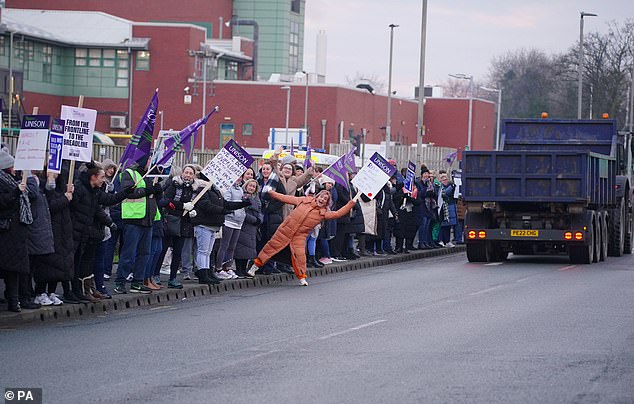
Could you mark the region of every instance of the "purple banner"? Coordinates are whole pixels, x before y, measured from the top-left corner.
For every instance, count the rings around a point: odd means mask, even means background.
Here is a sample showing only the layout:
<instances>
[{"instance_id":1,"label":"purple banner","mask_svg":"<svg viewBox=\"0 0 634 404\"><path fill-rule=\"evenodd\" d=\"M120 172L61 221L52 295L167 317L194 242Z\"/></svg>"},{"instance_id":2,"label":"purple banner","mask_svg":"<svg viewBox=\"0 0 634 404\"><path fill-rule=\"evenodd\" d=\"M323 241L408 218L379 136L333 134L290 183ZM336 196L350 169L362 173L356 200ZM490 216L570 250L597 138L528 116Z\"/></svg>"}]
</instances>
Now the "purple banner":
<instances>
[{"instance_id":1,"label":"purple banner","mask_svg":"<svg viewBox=\"0 0 634 404\"><path fill-rule=\"evenodd\" d=\"M409 161L408 164L406 177L404 185L405 189L411 193L413 190L413 188L415 180L416 166L413 162Z\"/></svg>"}]
</instances>

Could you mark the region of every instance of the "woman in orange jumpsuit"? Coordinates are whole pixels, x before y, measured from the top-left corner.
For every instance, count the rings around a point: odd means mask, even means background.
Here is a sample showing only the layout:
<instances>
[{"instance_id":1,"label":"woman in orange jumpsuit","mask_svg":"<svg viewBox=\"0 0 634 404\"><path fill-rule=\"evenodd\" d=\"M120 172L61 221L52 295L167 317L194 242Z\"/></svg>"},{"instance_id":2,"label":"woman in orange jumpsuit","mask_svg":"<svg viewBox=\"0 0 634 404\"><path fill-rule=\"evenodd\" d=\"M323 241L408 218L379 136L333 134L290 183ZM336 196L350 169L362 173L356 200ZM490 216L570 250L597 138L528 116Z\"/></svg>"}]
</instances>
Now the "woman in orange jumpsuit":
<instances>
[{"instance_id":1,"label":"woman in orange jumpsuit","mask_svg":"<svg viewBox=\"0 0 634 404\"><path fill-rule=\"evenodd\" d=\"M331 195L329 191L324 190L313 196L299 197L284 195L270 190L268 195L274 199L296 206L289 216L281 224L273 236L260 252L253 265L248 272L248 276L254 276L256 271L265 264L276 254L288 246L290 246L293 269L302 286L307 286L306 275L306 256L305 252L307 235L323 220L337 219L349 213L355 204L356 198L350 201L340 209L334 212L329 210Z\"/></svg>"}]
</instances>

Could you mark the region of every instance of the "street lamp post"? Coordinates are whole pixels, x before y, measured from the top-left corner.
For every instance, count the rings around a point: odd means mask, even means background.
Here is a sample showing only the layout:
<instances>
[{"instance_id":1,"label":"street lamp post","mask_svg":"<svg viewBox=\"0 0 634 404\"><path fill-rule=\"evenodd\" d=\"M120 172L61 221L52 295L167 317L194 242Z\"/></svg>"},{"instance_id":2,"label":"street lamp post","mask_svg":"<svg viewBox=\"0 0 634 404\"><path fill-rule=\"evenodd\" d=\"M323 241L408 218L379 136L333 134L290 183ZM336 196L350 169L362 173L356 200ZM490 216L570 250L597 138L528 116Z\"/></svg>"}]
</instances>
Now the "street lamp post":
<instances>
[{"instance_id":1,"label":"street lamp post","mask_svg":"<svg viewBox=\"0 0 634 404\"><path fill-rule=\"evenodd\" d=\"M584 58L583 40L584 18L586 16L597 16L597 14L591 13L587 13L582 11L580 14L580 37L579 41L578 64L578 119L582 119L582 92L583 70L583 56Z\"/></svg>"},{"instance_id":2,"label":"street lamp post","mask_svg":"<svg viewBox=\"0 0 634 404\"><path fill-rule=\"evenodd\" d=\"M304 128L306 132L307 140L306 138L307 145L308 143L308 128L307 124L308 118L308 95L309 77L308 72L302 70L302 74L303 72L305 76L305 101L304 122Z\"/></svg>"},{"instance_id":3,"label":"street lamp post","mask_svg":"<svg viewBox=\"0 0 634 404\"><path fill-rule=\"evenodd\" d=\"M164 112L165 111L161 110L157 112L160 116L160 130L162 131L164 128Z\"/></svg>"},{"instance_id":4,"label":"street lamp post","mask_svg":"<svg viewBox=\"0 0 634 404\"><path fill-rule=\"evenodd\" d=\"M280 88L287 91L286 109L285 130L285 145L288 146L289 124L290 102L290 94L291 86L287 85Z\"/></svg>"},{"instance_id":5,"label":"street lamp post","mask_svg":"<svg viewBox=\"0 0 634 404\"><path fill-rule=\"evenodd\" d=\"M501 110L502 90L502 86L498 89L481 86L480 88L486 91L494 92L498 92L497 111L496 130L495 147L497 151L500 147L500 128Z\"/></svg>"},{"instance_id":6,"label":"street lamp post","mask_svg":"<svg viewBox=\"0 0 634 404\"><path fill-rule=\"evenodd\" d=\"M469 102L468 123L468 135L467 146L469 150L471 150L472 130L472 125L473 103L473 76L461 73L459 74L450 74L449 76L453 77L458 79L469 80Z\"/></svg>"},{"instance_id":7,"label":"street lamp post","mask_svg":"<svg viewBox=\"0 0 634 404\"><path fill-rule=\"evenodd\" d=\"M422 156L422 140L424 133L424 124L423 120L424 114L424 85L425 63L426 30L427 16L427 0L423 0L422 7L421 38L420 64L419 79L418 115L417 130L417 137L416 162L420 167Z\"/></svg>"},{"instance_id":8,"label":"street lamp post","mask_svg":"<svg viewBox=\"0 0 634 404\"><path fill-rule=\"evenodd\" d=\"M389 158L390 156L391 129L391 99L392 91L391 87L392 83L392 68L393 46L393 39L394 29L399 25L391 24L389 25L390 31L389 72L388 75L388 87L387 110L386 137L386 157Z\"/></svg>"}]
</instances>

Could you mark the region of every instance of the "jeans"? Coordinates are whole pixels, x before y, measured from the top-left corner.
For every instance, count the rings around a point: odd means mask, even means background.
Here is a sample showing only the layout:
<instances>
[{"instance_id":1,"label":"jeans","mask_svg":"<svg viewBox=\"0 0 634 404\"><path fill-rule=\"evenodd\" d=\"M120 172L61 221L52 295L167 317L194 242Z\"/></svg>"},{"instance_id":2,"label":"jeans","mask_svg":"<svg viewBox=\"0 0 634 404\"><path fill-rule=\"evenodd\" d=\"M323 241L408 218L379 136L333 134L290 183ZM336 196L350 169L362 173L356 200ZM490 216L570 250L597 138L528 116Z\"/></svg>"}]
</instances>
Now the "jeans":
<instances>
[{"instance_id":1,"label":"jeans","mask_svg":"<svg viewBox=\"0 0 634 404\"><path fill-rule=\"evenodd\" d=\"M419 248L425 245L431 245L431 232L430 225L431 219L427 217L423 217L421 221L421 225L419 226L418 233L418 246Z\"/></svg>"},{"instance_id":2,"label":"jeans","mask_svg":"<svg viewBox=\"0 0 634 404\"><path fill-rule=\"evenodd\" d=\"M319 239L320 246L321 250L321 257L324 257L331 258L330 250L330 246L328 240L324 239Z\"/></svg>"},{"instance_id":3,"label":"jeans","mask_svg":"<svg viewBox=\"0 0 634 404\"><path fill-rule=\"evenodd\" d=\"M193 248L193 242L194 238L188 237L182 239L183 243L181 251L181 271L183 274L190 273L193 267L193 258L192 254Z\"/></svg>"},{"instance_id":4,"label":"jeans","mask_svg":"<svg viewBox=\"0 0 634 404\"><path fill-rule=\"evenodd\" d=\"M312 237L310 234L307 238L307 243L308 255L311 256L315 256L316 246L316 238Z\"/></svg>"},{"instance_id":5,"label":"jeans","mask_svg":"<svg viewBox=\"0 0 634 404\"><path fill-rule=\"evenodd\" d=\"M204 226L195 226L194 229L195 236L197 240L196 260L196 264L199 270L202 269L210 269L210 257L215 241L216 232Z\"/></svg>"},{"instance_id":6,"label":"jeans","mask_svg":"<svg viewBox=\"0 0 634 404\"><path fill-rule=\"evenodd\" d=\"M460 220L459 219L458 224L457 223L454 227L454 237L456 242L458 243L462 243L464 242L463 238L464 230L463 228L464 222Z\"/></svg>"},{"instance_id":7,"label":"jeans","mask_svg":"<svg viewBox=\"0 0 634 404\"><path fill-rule=\"evenodd\" d=\"M157 237L153 236L151 242L151 249L150 256L147 263L145 271L145 278L147 279L152 278L155 274L155 268L159 259L160 258L163 246L163 237Z\"/></svg>"},{"instance_id":8,"label":"jeans","mask_svg":"<svg viewBox=\"0 0 634 404\"><path fill-rule=\"evenodd\" d=\"M220 270L223 263L224 263L233 259L235 248L239 238L240 229L234 229L223 225L222 232L222 236L221 243L217 252L216 259L216 264L215 269Z\"/></svg>"},{"instance_id":9,"label":"jeans","mask_svg":"<svg viewBox=\"0 0 634 404\"><path fill-rule=\"evenodd\" d=\"M152 227L146 227L129 224L125 224L123 230L123 236L125 241L122 245L119 262L116 283L121 284L125 282L128 275L133 272L133 282L142 283L144 279L147 263L150 257L152 244Z\"/></svg>"},{"instance_id":10,"label":"jeans","mask_svg":"<svg viewBox=\"0 0 634 404\"><path fill-rule=\"evenodd\" d=\"M116 230L111 230L111 237L103 243L103 252L102 250L103 258L103 273L108 275L112 275L112 269L114 257L115 249L118 240L120 242L120 246L123 242L122 235L122 229L118 229ZM117 225L123 226L122 222L121 224L117 223Z\"/></svg>"},{"instance_id":11,"label":"jeans","mask_svg":"<svg viewBox=\"0 0 634 404\"><path fill-rule=\"evenodd\" d=\"M394 228L395 222L395 218L391 217L393 218L388 218L384 236L383 237L382 246L382 250L385 251L393 251L392 240L392 236Z\"/></svg>"}]
</instances>

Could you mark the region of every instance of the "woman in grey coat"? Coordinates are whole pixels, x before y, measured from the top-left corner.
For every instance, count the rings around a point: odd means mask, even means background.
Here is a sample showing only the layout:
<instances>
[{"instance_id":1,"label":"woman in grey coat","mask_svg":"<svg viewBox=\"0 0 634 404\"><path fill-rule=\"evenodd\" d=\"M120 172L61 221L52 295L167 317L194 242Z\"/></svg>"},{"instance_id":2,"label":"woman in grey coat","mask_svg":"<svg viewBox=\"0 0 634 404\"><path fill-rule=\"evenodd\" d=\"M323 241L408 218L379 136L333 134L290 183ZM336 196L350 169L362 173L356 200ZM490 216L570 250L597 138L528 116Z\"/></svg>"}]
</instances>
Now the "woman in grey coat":
<instances>
[{"instance_id":1,"label":"woman in grey coat","mask_svg":"<svg viewBox=\"0 0 634 404\"><path fill-rule=\"evenodd\" d=\"M261 202L258 196L259 187L257 181L253 179L249 179L243 184L244 196L251 201L251 205L244 208L246 215L242 225L235 250L234 256L236 267L236 272L238 276L243 277L246 275L246 270L248 266L248 261L257 257L257 250L256 248L258 227L262 224L263 216Z\"/></svg>"}]
</instances>

